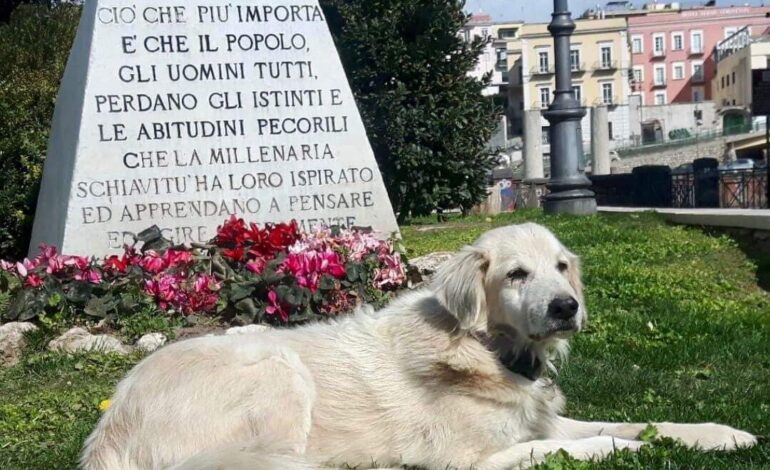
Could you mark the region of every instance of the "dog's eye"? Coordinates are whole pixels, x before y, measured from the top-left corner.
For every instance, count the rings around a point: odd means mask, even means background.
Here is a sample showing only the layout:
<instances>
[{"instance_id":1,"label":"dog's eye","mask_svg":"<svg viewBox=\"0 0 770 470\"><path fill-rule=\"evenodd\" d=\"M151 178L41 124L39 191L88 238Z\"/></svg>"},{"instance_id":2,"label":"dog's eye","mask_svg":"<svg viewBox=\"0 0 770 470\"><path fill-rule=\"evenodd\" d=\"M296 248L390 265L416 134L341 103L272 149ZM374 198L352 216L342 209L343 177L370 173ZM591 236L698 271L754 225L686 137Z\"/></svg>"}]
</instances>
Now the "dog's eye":
<instances>
[{"instance_id":1,"label":"dog's eye","mask_svg":"<svg viewBox=\"0 0 770 470\"><path fill-rule=\"evenodd\" d=\"M568 269L568 264L565 262L559 262L557 265L557 269L562 273L566 272Z\"/></svg>"},{"instance_id":2,"label":"dog's eye","mask_svg":"<svg viewBox=\"0 0 770 470\"><path fill-rule=\"evenodd\" d=\"M511 271L507 274L507 277L515 281L521 281L526 280L529 275L529 274L526 270L519 268L518 268Z\"/></svg>"}]
</instances>

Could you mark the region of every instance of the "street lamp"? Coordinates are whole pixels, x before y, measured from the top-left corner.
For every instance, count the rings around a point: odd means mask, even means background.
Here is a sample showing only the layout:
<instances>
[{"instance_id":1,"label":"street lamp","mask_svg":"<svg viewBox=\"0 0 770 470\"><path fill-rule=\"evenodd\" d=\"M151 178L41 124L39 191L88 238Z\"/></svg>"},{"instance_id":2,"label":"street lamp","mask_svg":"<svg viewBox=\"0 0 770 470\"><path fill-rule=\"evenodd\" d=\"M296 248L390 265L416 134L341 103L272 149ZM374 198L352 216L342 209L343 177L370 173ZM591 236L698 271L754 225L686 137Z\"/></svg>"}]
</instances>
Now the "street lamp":
<instances>
[{"instance_id":1,"label":"street lamp","mask_svg":"<svg viewBox=\"0 0 770 470\"><path fill-rule=\"evenodd\" d=\"M547 186L550 192L545 198L544 210L548 213L565 213L579 215L587 215L596 213L596 204L595 195L590 189L591 183L584 173L584 163L581 122L586 112L575 98L572 88L570 56L570 37L575 29L575 25L568 10L567 0L554 0L554 11L548 29L554 38L556 86L554 100L543 114L550 124L549 132L551 151L550 163L551 167L550 181Z\"/></svg>"}]
</instances>

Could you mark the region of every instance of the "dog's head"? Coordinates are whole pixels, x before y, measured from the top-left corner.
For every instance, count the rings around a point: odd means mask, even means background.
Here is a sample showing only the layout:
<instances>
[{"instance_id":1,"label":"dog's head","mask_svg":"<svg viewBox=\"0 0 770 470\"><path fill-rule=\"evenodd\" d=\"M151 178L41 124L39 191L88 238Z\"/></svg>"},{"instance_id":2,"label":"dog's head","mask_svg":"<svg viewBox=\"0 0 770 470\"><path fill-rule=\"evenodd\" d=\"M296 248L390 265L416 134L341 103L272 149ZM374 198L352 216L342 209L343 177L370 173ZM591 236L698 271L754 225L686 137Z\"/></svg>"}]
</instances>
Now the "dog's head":
<instances>
[{"instance_id":1,"label":"dog's head","mask_svg":"<svg viewBox=\"0 0 770 470\"><path fill-rule=\"evenodd\" d=\"M471 246L466 247L440 267L432 286L440 303L457 318L460 330L471 330L509 332L533 342L541 342L570 336L584 326L587 315L584 303L578 257L565 248L549 230L537 224L528 223L495 229L482 236Z\"/></svg>"}]
</instances>

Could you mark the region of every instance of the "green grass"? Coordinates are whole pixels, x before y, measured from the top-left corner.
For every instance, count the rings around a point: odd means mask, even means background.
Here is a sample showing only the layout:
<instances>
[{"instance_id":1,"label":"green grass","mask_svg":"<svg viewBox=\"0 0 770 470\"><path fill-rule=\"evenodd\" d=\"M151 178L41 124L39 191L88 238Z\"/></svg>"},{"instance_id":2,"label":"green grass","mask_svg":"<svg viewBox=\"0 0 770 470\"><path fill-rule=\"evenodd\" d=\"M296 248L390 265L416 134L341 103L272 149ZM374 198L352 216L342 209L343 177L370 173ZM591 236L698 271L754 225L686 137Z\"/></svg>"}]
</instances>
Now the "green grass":
<instances>
[{"instance_id":1,"label":"green grass","mask_svg":"<svg viewBox=\"0 0 770 470\"><path fill-rule=\"evenodd\" d=\"M548 217L539 212L523 212L492 218L453 219L437 229L422 221L402 228L410 258L434 251L455 250L492 227L531 220L548 225L572 250L582 256L590 315L590 327L573 341L572 354L557 379L568 399L567 415L581 419L646 421L660 420L721 422L762 435L770 435L770 295L757 286L757 278L767 278L770 266L759 257L759 268L729 237L708 235L696 229L666 225L653 215L606 215L586 218ZM98 417L97 403L109 396L116 381L139 358L68 357L34 351L18 367L0 371L0 469L54 469L74 467L80 445ZM701 453L688 450L667 441L636 454L620 453L600 463L579 463L557 454L539 469L705 469L770 468L770 444L763 443L753 449L730 453Z\"/></svg>"}]
</instances>

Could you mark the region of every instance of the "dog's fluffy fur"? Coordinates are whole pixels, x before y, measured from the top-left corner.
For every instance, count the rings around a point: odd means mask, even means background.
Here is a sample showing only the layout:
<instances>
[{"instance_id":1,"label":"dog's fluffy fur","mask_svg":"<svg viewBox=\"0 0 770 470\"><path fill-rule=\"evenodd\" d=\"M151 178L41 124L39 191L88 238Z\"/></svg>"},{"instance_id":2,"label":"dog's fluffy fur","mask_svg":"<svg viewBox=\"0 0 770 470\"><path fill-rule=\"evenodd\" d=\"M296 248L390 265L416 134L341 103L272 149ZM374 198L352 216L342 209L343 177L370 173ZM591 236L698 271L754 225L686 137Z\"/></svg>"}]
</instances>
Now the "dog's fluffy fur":
<instances>
[{"instance_id":1,"label":"dog's fluffy fur","mask_svg":"<svg viewBox=\"0 0 770 470\"><path fill-rule=\"evenodd\" d=\"M502 355L531 355L531 360L552 366L553 355L566 353L566 337L582 328L586 319L578 261L547 229L528 223L490 231L443 265L430 287L403 295L380 312L364 309L336 321L258 334L196 338L167 346L139 363L118 386L111 405L85 444L81 465L87 470L176 469L304 469L414 465L434 469L456 468L501 469L525 467L562 448L578 458L596 458L619 448L637 449L643 444L635 439L645 425L579 422L558 416L565 401L556 386L546 378L531 380L508 369L501 360ZM694 447L730 449L755 443L754 436L722 425L658 423L659 434L675 437ZM573 297L580 304L573 317L555 319L550 307L554 299Z\"/></svg>"}]
</instances>

